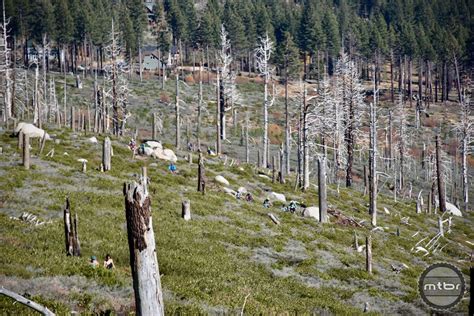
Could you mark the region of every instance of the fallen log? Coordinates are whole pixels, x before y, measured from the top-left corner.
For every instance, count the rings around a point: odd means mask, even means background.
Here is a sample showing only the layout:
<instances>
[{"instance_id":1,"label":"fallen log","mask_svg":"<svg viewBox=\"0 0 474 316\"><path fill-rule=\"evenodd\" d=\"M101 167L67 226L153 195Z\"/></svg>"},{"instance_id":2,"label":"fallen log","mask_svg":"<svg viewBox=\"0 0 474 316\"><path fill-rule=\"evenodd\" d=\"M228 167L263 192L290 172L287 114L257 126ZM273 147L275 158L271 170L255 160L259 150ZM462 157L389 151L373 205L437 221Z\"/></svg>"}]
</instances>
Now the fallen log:
<instances>
[{"instance_id":1,"label":"fallen log","mask_svg":"<svg viewBox=\"0 0 474 316\"><path fill-rule=\"evenodd\" d=\"M55 314L49 310L49 309L22 296L16 293L6 289L2 286L0 289L0 294L4 295L13 299L17 302L18 302L46 316L55 316Z\"/></svg>"}]
</instances>

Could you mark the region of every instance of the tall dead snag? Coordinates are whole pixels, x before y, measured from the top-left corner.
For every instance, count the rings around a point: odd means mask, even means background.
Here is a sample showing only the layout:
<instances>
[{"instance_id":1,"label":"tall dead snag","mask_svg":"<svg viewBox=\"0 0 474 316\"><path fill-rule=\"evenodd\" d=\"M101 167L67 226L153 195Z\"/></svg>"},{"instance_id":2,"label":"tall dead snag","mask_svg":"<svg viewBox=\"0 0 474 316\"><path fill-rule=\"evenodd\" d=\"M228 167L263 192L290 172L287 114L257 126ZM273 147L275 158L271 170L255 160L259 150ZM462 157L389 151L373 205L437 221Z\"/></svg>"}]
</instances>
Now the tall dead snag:
<instances>
[{"instance_id":1,"label":"tall dead snag","mask_svg":"<svg viewBox=\"0 0 474 316\"><path fill-rule=\"evenodd\" d=\"M164 306L160 278L159 268L156 253L156 249L154 233L152 225L151 207L151 202L145 186L141 183L124 183L125 209L129 249L130 253L130 264L132 272L136 311L137 315L164 315Z\"/></svg>"},{"instance_id":2,"label":"tall dead snag","mask_svg":"<svg viewBox=\"0 0 474 316\"><path fill-rule=\"evenodd\" d=\"M438 133L436 136L436 158L437 180L438 189L439 201L439 208L441 213L444 213L446 210L446 200L445 193L444 176L442 170L441 154L440 149L440 138Z\"/></svg>"},{"instance_id":3,"label":"tall dead snag","mask_svg":"<svg viewBox=\"0 0 474 316\"><path fill-rule=\"evenodd\" d=\"M283 144L281 144L279 154L279 175L278 179L281 184L284 184L285 182L285 176L286 166L284 162L285 156L284 157L285 152L283 146Z\"/></svg>"},{"instance_id":4,"label":"tall dead snag","mask_svg":"<svg viewBox=\"0 0 474 316\"><path fill-rule=\"evenodd\" d=\"M110 138L108 137L104 138L103 149L102 162L104 171L112 170L111 169L111 150L112 150Z\"/></svg>"},{"instance_id":5,"label":"tall dead snag","mask_svg":"<svg viewBox=\"0 0 474 316\"><path fill-rule=\"evenodd\" d=\"M180 140L181 136L180 131L180 118L179 99L179 77L177 72L176 75L176 82L175 109L175 118L176 135L175 143L176 149L180 149Z\"/></svg>"},{"instance_id":6,"label":"tall dead snag","mask_svg":"<svg viewBox=\"0 0 474 316\"><path fill-rule=\"evenodd\" d=\"M377 223L376 219L377 213L377 199L377 177L376 173L377 145L377 126L376 107L377 97L376 82L374 78L374 100L370 104L369 110L370 112L370 139L369 143L370 148L369 155L369 198L370 202L369 213L371 216L371 224L375 227ZM375 65L374 67L374 73L375 71Z\"/></svg>"},{"instance_id":7,"label":"tall dead snag","mask_svg":"<svg viewBox=\"0 0 474 316\"><path fill-rule=\"evenodd\" d=\"M200 151L199 155L198 168L198 184L197 191L200 192L205 193L205 171L202 153Z\"/></svg>"},{"instance_id":8,"label":"tall dead snag","mask_svg":"<svg viewBox=\"0 0 474 316\"><path fill-rule=\"evenodd\" d=\"M73 221L70 210L70 206L69 197L66 200L66 206L64 210L64 214L63 218L64 222L65 240L65 244L66 254L69 256L80 256L80 244L77 231L78 222L77 213L75 216Z\"/></svg>"},{"instance_id":9,"label":"tall dead snag","mask_svg":"<svg viewBox=\"0 0 474 316\"><path fill-rule=\"evenodd\" d=\"M467 157L470 152L472 152L473 147L470 145L474 137L474 120L471 114L471 104L467 98L461 102L461 116L460 120L457 124L456 129L459 136L461 140L461 156L462 154L461 167L462 171L461 175L463 196L463 207L466 212L468 208L469 197L468 182L468 168Z\"/></svg>"},{"instance_id":10,"label":"tall dead snag","mask_svg":"<svg viewBox=\"0 0 474 316\"><path fill-rule=\"evenodd\" d=\"M23 153L22 158L23 162L22 163L25 169L28 170L30 167L30 154L29 135L25 134L23 134L23 144L22 142L23 148Z\"/></svg>"},{"instance_id":11,"label":"tall dead snag","mask_svg":"<svg viewBox=\"0 0 474 316\"><path fill-rule=\"evenodd\" d=\"M5 11L5 1L2 1L3 5L2 9L3 17L2 22L0 25L0 72L4 78L5 86L4 90L2 92L4 98L3 117L3 121L7 122L14 112L13 105L14 104L13 99L14 99L13 94L14 81L12 80L11 53L8 44L10 36L8 34L9 28L10 18L6 18Z\"/></svg>"},{"instance_id":12,"label":"tall dead snag","mask_svg":"<svg viewBox=\"0 0 474 316\"><path fill-rule=\"evenodd\" d=\"M191 218L190 201L188 200L186 200L182 202L182 217L185 221L189 221Z\"/></svg>"},{"instance_id":13,"label":"tall dead snag","mask_svg":"<svg viewBox=\"0 0 474 316\"><path fill-rule=\"evenodd\" d=\"M319 208L319 217L321 223L328 223L327 208L327 201L326 178L326 157L322 157L318 159L318 186Z\"/></svg>"},{"instance_id":14,"label":"tall dead snag","mask_svg":"<svg viewBox=\"0 0 474 316\"><path fill-rule=\"evenodd\" d=\"M255 53L256 67L264 79L264 89L263 112L263 138L262 142L263 148L263 153L262 166L267 169L268 157L268 148L269 144L268 129L268 110L273 104L275 98L273 93L272 99L269 99L268 86L272 73L272 69L270 65L270 59L273 49L274 44L267 34L262 38L260 38L259 42L259 46L255 49Z\"/></svg>"},{"instance_id":15,"label":"tall dead snag","mask_svg":"<svg viewBox=\"0 0 474 316\"><path fill-rule=\"evenodd\" d=\"M372 274L372 236L370 235L369 234L366 238L366 271L370 274Z\"/></svg>"}]
</instances>

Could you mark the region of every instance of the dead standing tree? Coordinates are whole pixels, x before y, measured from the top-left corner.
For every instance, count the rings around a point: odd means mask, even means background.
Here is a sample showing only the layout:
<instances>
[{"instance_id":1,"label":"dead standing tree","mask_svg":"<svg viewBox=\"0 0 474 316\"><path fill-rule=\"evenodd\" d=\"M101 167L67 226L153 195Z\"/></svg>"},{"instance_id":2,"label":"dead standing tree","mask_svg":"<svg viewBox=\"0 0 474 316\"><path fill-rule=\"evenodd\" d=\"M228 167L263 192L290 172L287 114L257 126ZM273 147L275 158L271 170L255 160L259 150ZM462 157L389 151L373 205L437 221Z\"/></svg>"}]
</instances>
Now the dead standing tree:
<instances>
[{"instance_id":1,"label":"dead standing tree","mask_svg":"<svg viewBox=\"0 0 474 316\"><path fill-rule=\"evenodd\" d=\"M164 315L164 307L158 262L156 252L155 236L152 225L151 207L151 203L146 186L142 183L143 179L139 182L125 183L123 191L125 198L125 211L127 226L128 241L130 254L130 264L132 272L134 293L135 293L135 303L137 315Z\"/></svg>"},{"instance_id":2,"label":"dead standing tree","mask_svg":"<svg viewBox=\"0 0 474 316\"><path fill-rule=\"evenodd\" d=\"M11 65L11 58L10 49L8 46L9 37L8 32L10 18L7 19L5 13L5 1L2 2L3 6L2 11L3 15L3 19L0 25L0 72L3 78L2 82L0 82L3 86L4 107L3 112L3 119L5 123L10 117L11 119L13 112L13 101L12 92L14 83L11 77L12 72Z\"/></svg>"},{"instance_id":3,"label":"dead standing tree","mask_svg":"<svg viewBox=\"0 0 474 316\"><path fill-rule=\"evenodd\" d=\"M68 197L66 200L66 206L64 210L64 214L63 218L64 222L65 242L66 254L69 256L81 256L80 244L79 240L77 226L78 228L78 218L76 213L73 220L70 208L70 203Z\"/></svg>"},{"instance_id":4,"label":"dead standing tree","mask_svg":"<svg viewBox=\"0 0 474 316\"><path fill-rule=\"evenodd\" d=\"M198 183L197 190L198 192L202 192L203 196L205 193L205 185L206 183L205 170L203 157L201 152L199 152L198 169Z\"/></svg>"},{"instance_id":5,"label":"dead standing tree","mask_svg":"<svg viewBox=\"0 0 474 316\"><path fill-rule=\"evenodd\" d=\"M474 137L474 121L472 117L470 108L471 104L468 98L464 98L461 104L461 118L459 122L456 127L456 130L461 140L461 153L462 157L461 160L461 171L463 198L463 207L466 212L468 208L469 197L468 184L468 165L467 158L468 154L473 151L473 146L470 145Z\"/></svg>"},{"instance_id":6,"label":"dead standing tree","mask_svg":"<svg viewBox=\"0 0 474 316\"><path fill-rule=\"evenodd\" d=\"M376 81L374 76L373 98L373 102L371 102L369 107L370 125L370 130L369 169L369 198L370 202L369 213L371 216L371 223L373 227L377 226L377 98L378 90L376 87ZM374 67L374 74L375 72L375 65Z\"/></svg>"},{"instance_id":7,"label":"dead standing tree","mask_svg":"<svg viewBox=\"0 0 474 316\"><path fill-rule=\"evenodd\" d=\"M446 210L446 196L444 180L444 176L442 168L441 154L440 143L440 137L438 133L435 140L436 144L436 166L438 191L439 199L439 208L441 213L444 213Z\"/></svg>"},{"instance_id":8,"label":"dead standing tree","mask_svg":"<svg viewBox=\"0 0 474 316\"><path fill-rule=\"evenodd\" d=\"M269 38L268 33L264 37L259 40L260 44L255 50L256 67L264 79L264 91L263 114L263 153L262 166L266 169L268 162L268 148L269 144L268 131L268 109L272 106L275 99L275 93L270 100L269 97L268 86L272 73L272 69L270 65L270 60L273 49L273 41Z\"/></svg>"},{"instance_id":9,"label":"dead standing tree","mask_svg":"<svg viewBox=\"0 0 474 316\"><path fill-rule=\"evenodd\" d=\"M102 163L103 171L107 171L111 170L111 163L112 149L111 142L109 137L106 137L104 140L103 146L102 159Z\"/></svg>"}]
</instances>

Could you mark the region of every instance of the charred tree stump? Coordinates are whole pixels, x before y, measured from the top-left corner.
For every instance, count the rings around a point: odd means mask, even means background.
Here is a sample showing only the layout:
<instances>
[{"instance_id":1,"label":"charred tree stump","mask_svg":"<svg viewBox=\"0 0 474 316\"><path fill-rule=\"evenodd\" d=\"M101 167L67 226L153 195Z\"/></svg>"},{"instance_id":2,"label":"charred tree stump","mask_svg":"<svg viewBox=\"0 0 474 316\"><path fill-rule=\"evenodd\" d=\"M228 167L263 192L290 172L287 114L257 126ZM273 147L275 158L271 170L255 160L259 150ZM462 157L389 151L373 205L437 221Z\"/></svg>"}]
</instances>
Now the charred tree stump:
<instances>
[{"instance_id":1,"label":"charred tree stump","mask_svg":"<svg viewBox=\"0 0 474 316\"><path fill-rule=\"evenodd\" d=\"M202 192L202 194L205 194L205 181L206 183L205 174L205 170L202 153L200 152L199 152L198 171L198 185L197 190L198 192Z\"/></svg>"},{"instance_id":2,"label":"charred tree stump","mask_svg":"<svg viewBox=\"0 0 474 316\"><path fill-rule=\"evenodd\" d=\"M23 134L23 153L22 157L23 162L22 163L25 169L28 170L30 169L30 150L29 139L29 135Z\"/></svg>"},{"instance_id":3,"label":"charred tree stump","mask_svg":"<svg viewBox=\"0 0 474 316\"><path fill-rule=\"evenodd\" d=\"M327 201L326 178L326 159L327 158L323 157L318 159L318 190L319 204L320 222L323 223L327 223L328 221L327 210Z\"/></svg>"},{"instance_id":4,"label":"charred tree stump","mask_svg":"<svg viewBox=\"0 0 474 316\"><path fill-rule=\"evenodd\" d=\"M439 200L439 204L440 212L443 213L446 211L446 199L445 194L444 177L442 168L440 146L440 139L439 135L440 134L436 135L436 158L437 180L438 188Z\"/></svg>"},{"instance_id":5,"label":"charred tree stump","mask_svg":"<svg viewBox=\"0 0 474 316\"><path fill-rule=\"evenodd\" d=\"M189 221L191 218L190 201L188 200L186 200L182 202L182 217L185 221Z\"/></svg>"},{"instance_id":6,"label":"charred tree stump","mask_svg":"<svg viewBox=\"0 0 474 316\"><path fill-rule=\"evenodd\" d=\"M107 137L104 139L103 148L103 152L102 159L103 169L104 171L108 171L111 170L111 161L112 151L111 142L109 137Z\"/></svg>"},{"instance_id":7,"label":"charred tree stump","mask_svg":"<svg viewBox=\"0 0 474 316\"><path fill-rule=\"evenodd\" d=\"M369 234L366 238L366 271L370 274L372 274L372 236L370 235Z\"/></svg>"},{"instance_id":8,"label":"charred tree stump","mask_svg":"<svg viewBox=\"0 0 474 316\"><path fill-rule=\"evenodd\" d=\"M80 247L79 240L77 234L77 213L73 223L71 215L69 197L66 200L66 206L64 210L64 216L63 216L65 236L65 247L67 256L80 256Z\"/></svg>"},{"instance_id":9,"label":"charred tree stump","mask_svg":"<svg viewBox=\"0 0 474 316\"><path fill-rule=\"evenodd\" d=\"M164 308L159 269L156 253L156 249L154 233L152 225L151 204L146 187L139 183L134 182L132 183L124 184L125 208L129 249L130 253L130 264L132 272L136 311L137 315L164 315Z\"/></svg>"},{"instance_id":10,"label":"charred tree stump","mask_svg":"<svg viewBox=\"0 0 474 316\"><path fill-rule=\"evenodd\" d=\"M78 235L78 217L77 213L75 213L73 229L73 255L76 256L80 256L81 254L80 243Z\"/></svg>"}]
</instances>

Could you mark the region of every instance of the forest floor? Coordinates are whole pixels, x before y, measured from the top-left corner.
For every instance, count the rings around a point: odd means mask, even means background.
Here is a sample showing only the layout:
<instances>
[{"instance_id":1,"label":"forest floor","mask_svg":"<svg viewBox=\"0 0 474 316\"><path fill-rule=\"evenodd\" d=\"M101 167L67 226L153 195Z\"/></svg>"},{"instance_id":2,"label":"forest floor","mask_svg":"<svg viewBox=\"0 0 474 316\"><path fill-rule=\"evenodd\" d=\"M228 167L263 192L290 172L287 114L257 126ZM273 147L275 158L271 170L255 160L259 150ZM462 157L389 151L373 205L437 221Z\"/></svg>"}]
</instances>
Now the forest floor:
<instances>
[{"instance_id":1,"label":"forest floor","mask_svg":"<svg viewBox=\"0 0 474 316\"><path fill-rule=\"evenodd\" d=\"M378 224L383 229L371 232L367 197L358 189L337 188L330 184L328 191L328 206L364 223L360 228L338 224L335 217L330 216L330 224L320 224L315 219L301 217L301 209L295 214L282 212L280 202L267 209L261 204L271 191L285 194L287 201L294 200L309 206L318 206L317 190L313 184L307 192L294 191L294 176L285 184L272 183L269 172L243 164L231 166L220 158L206 156L206 173L209 183L206 195L197 192L197 165L187 163L187 151L178 151L177 175L168 173L167 162L138 157L134 161L127 145L129 138L112 138L113 152L111 171L104 173L99 171L104 136L98 136L99 144L91 144L86 140L92 135L51 127L46 130L60 142L48 141L42 155L38 155L38 142L32 144L32 168L27 171L20 165L21 157L16 138L10 137L11 131L3 129L0 133L0 143L3 150L0 159L0 284L11 290L28 296L61 315L75 311L86 314L108 312L127 314L134 311L134 304L124 210L123 183L135 179L142 166L147 166L151 182L149 187L159 264L167 314L182 313L239 314L245 302L245 312L251 314L287 313L354 315L361 314L367 302L372 314L426 314L430 311L421 301L417 288L419 275L429 264L441 261L452 263L461 269L467 282L474 238L474 216L472 212L453 218L452 231L441 240L444 250L427 256L410 251L421 238L431 239L437 232L437 214L416 214L415 200L399 199L395 202L391 196L381 193L378 198ZM172 82L162 92L146 83L134 83L132 104L136 103L130 126L141 126L139 140L149 137L151 109L163 112L165 131L162 138L165 147L172 148L173 130L172 105L166 106L164 100L172 97ZM78 231L82 250L82 257L66 257L64 247L63 211L66 197L70 199L72 212L79 215ZM250 203L230 197L213 179L217 175L225 176L233 190L243 186L253 194L256 202ZM360 245L364 244L366 235L372 234L374 270L372 276L365 271L365 254L353 249L354 231ZM252 83L242 84L242 91L250 104L255 127L260 116L258 95ZM4 314L27 314L32 312L6 298L0 296L0 312ZM229 157L242 157L243 147L238 145L238 129L223 147ZM116 269L91 268L88 263L89 256L96 255L101 263L107 253L115 260ZM70 102L74 104L85 104L90 97L85 89L71 92ZM180 218L181 203L185 198L191 201L192 221L186 222ZM16 220L24 212L33 213L46 224L38 226ZM206 126L204 139L212 145L212 110L204 121ZM468 293L454 311L467 313L468 297ZM79 158L88 159L88 171L82 174ZM282 223L276 226L267 216L268 211L277 216ZM195 94L188 92L184 99L187 103L193 102ZM399 273L393 272L391 265L399 266L408 266ZM185 108L182 115L191 117L195 110ZM281 120L278 110L272 110L272 119ZM408 225L400 223L402 217L409 217ZM54 157L45 157L53 147L55 151ZM212 89L206 93L212 98Z\"/></svg>"}]
</instances>

